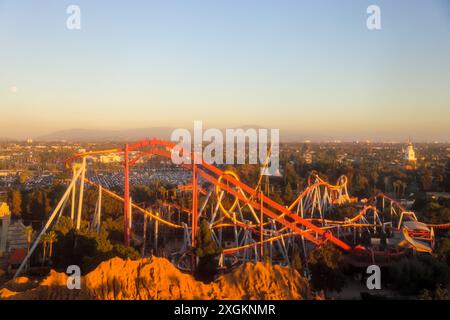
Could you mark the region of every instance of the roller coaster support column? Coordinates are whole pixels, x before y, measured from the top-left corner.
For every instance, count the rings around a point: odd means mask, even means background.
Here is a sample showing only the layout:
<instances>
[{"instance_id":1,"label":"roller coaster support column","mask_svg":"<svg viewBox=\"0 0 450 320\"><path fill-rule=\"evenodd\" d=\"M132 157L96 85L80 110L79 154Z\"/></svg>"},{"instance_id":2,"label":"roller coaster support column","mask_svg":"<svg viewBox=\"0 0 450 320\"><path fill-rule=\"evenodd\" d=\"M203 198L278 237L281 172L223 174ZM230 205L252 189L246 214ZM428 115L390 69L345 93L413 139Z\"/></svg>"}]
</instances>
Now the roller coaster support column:
<instances>
[{"instance_id":1,"label":"roller coaster support column","mask_svg":"<svg viewBox=\"0 0 450 320\"><path fill-rule=\"evenodd\" d=\"M95 222L97 234L101 233L100 232L101 220L102 202L102 187L103 186L99 185L98 205L97 209Z\"/></svg>"},{"instance_id":2,"label":"roller coaster support column","mask_svg":"<svg viewBox=\"0 0 450 320\"><path fill-rule=\"evenodd\" d=\"M44 227L34 241L34 242L26 256L22 261L13 278L15 278L19 275L40 242L41 237L45 234L51 225L54 219L57 215L63 206L63 205L75 187L78 179L82 173L84 167L80 167L77 171L73 177L71 182L65 192L61 199L47 221Z\"/></svg>"},{"instance_id":3,"label":"roller coaster support column","mask_svg":"<svg viewBox=\"0 0 450 320\"><path fill-rule=\"evenodd\" d=\"M197 182L197 168L195 160L195 154L194 157L192 167L192 198L193 196L192 205L192 218L191 239L191 243L192 247L196 248L196 238L198 222L197 201L198 201ZM192 256L191 266L191 270L194 275L194 271L195 273L197 259L195 255Z\"/></svg>"},{"instance_id":4,"label":"roller coaster support column","mask_svg":"<svg viewBox=\"0 0 450 320\"><path fill-rule=\"evenodd\" d=\"M260 205L261 205L260 216L260 261L263 261L264 251L264 236L263 231L264 233L263 222L263 194L264 193L260 192L260 196L261 200Z\"/></svg>"},{"instance_id":5,"label":"roller coaster support column","mask_svg":"<svg viewBox=\"0 0 450 320\"><path fill-rule=\"evenodd\" d=\"M196 236L198 224L198 219L197 215L198 215L197 209L198 205L198 201L197 180L197 167L194 159L192 175L192 190L193 197L192 206L192 238L191 242L193 247L197 246L196 245Z\"/></svg>"},{"instance_id":6,"label":"roller coaster support column","mask_svg":"<svg viewBox=\"0 0 450 320\"><path fill-rule=\"evenodd\" d=\"M129 247L130 243L130 239L129 220L130 208L129 185L129 148L128 144L125 145L124 156L124 245Z\"/></svg>"},{"instance_id":7,"label":"roller coaster support column","mask_svg":"<svg viewBox=\"0 0 450 320\"><path fill-rule=\"evenodd\" d=\"M73 227L74 220L75 214L75 210L76 192L76 182L75 185L73 189L72 190L71 208L71 226ZM73 173L72 178L74 178L76 173L76 170L74 165L72 165L72 169Z\"/></svg>"},{"instance_id":8,"label":"roller coaster support column","mask_svg":"<svg viewBox=\"0 0 450 320\"><path fill-rule=\"evenodd\" d=\"M81 219L83 202L84 190L84 184L86 168L86 159L84 156L83 158L81 170L80 187L79 201L78 206L77 220L76 225L76 229L79 230L81 226Z\"/></svg>"}]
</instances>

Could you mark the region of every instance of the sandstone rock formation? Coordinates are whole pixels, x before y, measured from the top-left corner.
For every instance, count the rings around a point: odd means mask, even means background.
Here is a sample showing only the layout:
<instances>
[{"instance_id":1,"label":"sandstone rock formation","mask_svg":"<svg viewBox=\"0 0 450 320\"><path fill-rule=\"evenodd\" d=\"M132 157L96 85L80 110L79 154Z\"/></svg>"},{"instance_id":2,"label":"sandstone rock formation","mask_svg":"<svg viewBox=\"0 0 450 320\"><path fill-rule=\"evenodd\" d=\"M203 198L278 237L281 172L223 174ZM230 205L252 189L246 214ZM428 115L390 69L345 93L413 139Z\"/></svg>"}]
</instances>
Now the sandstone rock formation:
<instances>
[{"instance_id":1,"label":"sandstone rock formation","mask_svg":"<svg viewBox=\"0 0 450 320\"><path fill-rule=\"evenodd\" d=\"M53 271L41 282L37 283L25 277L21 277L10 281L0 288L0 299L55 299L59 300L74 299L103 299L107 300L124 299L160 299L164 300L173 299L314 299L307 280L301 277L299 273L289 268L260 263L246 263L228 274L221 276L214 282L207 284L197 281L190 275L182 273L167 260L162 258L154 257L135 261L116 258L111 259L102 263L94 270L82 278L82 288L78 290L68 290L67 285L67 274Z\"/></svg>"}]
</instances>

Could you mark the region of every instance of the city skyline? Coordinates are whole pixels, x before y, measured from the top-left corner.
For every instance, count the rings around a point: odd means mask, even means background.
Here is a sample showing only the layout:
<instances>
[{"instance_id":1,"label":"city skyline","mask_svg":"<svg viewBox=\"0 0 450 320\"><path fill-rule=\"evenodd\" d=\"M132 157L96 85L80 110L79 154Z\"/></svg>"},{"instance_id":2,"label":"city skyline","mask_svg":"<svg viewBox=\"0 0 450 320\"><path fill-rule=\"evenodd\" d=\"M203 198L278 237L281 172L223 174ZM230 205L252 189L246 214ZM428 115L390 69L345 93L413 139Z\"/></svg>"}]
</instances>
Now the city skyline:
<instances>
[{"instance_id":1,"label":"city skyline","mask_svg":"<svg viewBox=\"0 0 450 320\"><path fill-rule=\"evenodd\" d=\"M118 130L159 127L177 127L192 128L194 120L203 120L208 127L238 127L250 124L263 127L279 128L282 134L302 140L338 140L407 141L409 136L414 141L449 141L450 123L450 4L446 1L429 1L426 6L420 1L347 1L318 1L313 4L300 1L192 2L135 1L132 6L124 2L76 1L81 10L81 30L67 30L66 25L68 1L36 3L32 1L0 1L0 103L4 120L0 130L0 137L16 139L35 138L56 131L77 128L101 130ZM381 10L382 29L374 32L366 28L367 6L377 4Z\"/></svg>"}]
</instances>

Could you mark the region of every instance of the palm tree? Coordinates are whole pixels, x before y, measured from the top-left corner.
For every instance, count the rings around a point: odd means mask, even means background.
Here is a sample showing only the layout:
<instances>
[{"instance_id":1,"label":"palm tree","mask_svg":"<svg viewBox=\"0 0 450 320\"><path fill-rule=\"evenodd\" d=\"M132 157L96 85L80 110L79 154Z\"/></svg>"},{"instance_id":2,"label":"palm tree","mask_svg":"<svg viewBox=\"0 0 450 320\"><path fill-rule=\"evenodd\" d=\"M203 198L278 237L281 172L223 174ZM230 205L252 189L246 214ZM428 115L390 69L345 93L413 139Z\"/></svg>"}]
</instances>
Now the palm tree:
<instances>
[{"instance_id":1,"label":"palm tree","mask_svg":"<svg viewBox=\"0 0 450 320\"><path fill-rule=\"evenodd\" d=\"M34 231L31 225L26 227L25 226L24 233L27 238L27 255L29 254L30 250L30 248L34 233Z\"/></svg>"},{"instance_id":2,"label":"palm tree","mask_svg":"<svg viewBox=\"0 0 450 320\"><path fill-rule=\"evenodd\" d=\"M57 242L57 235L54 231L50 231L48 234L48 239L47 239L49 243L49 258L53 257L52 256L53 250L53 244L56 240Z\"/></svg>"},{"instance_id":3,"label":"palm tree","mask_svg":"<svg viewBox=\"0 0 450 320\"><path fill-rule=\"evenodd\" d=\"M47 245L49 238L48 234L47 233L42 235L41 240L43 248L42 265L46 264L45 263L46 255L46 251Z\"/></svg>"}]
</instances>

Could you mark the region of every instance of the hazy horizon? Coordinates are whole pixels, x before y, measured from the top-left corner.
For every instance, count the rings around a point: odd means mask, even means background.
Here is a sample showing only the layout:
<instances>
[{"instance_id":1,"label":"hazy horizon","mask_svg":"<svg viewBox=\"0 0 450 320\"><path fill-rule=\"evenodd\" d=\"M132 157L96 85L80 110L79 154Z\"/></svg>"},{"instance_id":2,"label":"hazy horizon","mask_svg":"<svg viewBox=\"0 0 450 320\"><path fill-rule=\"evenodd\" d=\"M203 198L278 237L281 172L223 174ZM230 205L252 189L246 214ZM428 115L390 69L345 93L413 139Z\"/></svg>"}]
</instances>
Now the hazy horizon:
<instances>
[{"instance_id":1,"label":"hazy horizon","mask_svg":"<svg viewBox=\"0 0 450 320\"><path fill-rule=\"evenodd\" d=\"M108 141L112 142L135 141L145 139L157 138L169 140L171 133L176 127L165 127L131 128L120 130L121 129L113 130L91 129L75 128L50 132L37 136L9 137L4 137L0 136L0 141L12 141L23 142L30 138L36 142L56 142L60 141L79 142L104 142ZM376 143L406 143L411 140L414 143L450 143L450 139L445 140L428 140L414 139L410 136L402 137L398 139L374 137L373 139L358 139L351 137L339 136L335 136L328 134L317 135L313 137L307 133L302 133L280 130L280 142L289 143L302 143L308 141L315 143L330 142L341 142L345 143L356 142L367 143L365 142ZM245 130L251 128L258 130L264 127L243 125L230 128L217 128L225 135L225 129L241 128ZM192 134L192 128L186 127ZM204 131L210 128L205 126Z\"/></svg>"},{"instance_id":2,"label":"hazy horizon","mask_svg":"<svg viewBox=\"0 0 450 320\"><path fill-rule=\"evenodd\" d=\"M450 3L445 0L422 1L418 0L376 0L262 1L158 1L76 1L81 9L81 30L66 29L67 7L72 1L22 1L0 0L0 101L3 121L0 127L0 137L15 139L34 138L57 131L78 128L93 130L126 130L136 128L175 127L192 128L194 120L202 120L208 127L231 128L250 123L260 127L277 128L290 139L360 141L407 141L409 137L417 142L450 141ZM381 8L382 30L371 31L366 28L367 6L375 4Z\"/></svg>"}]
</instances>

